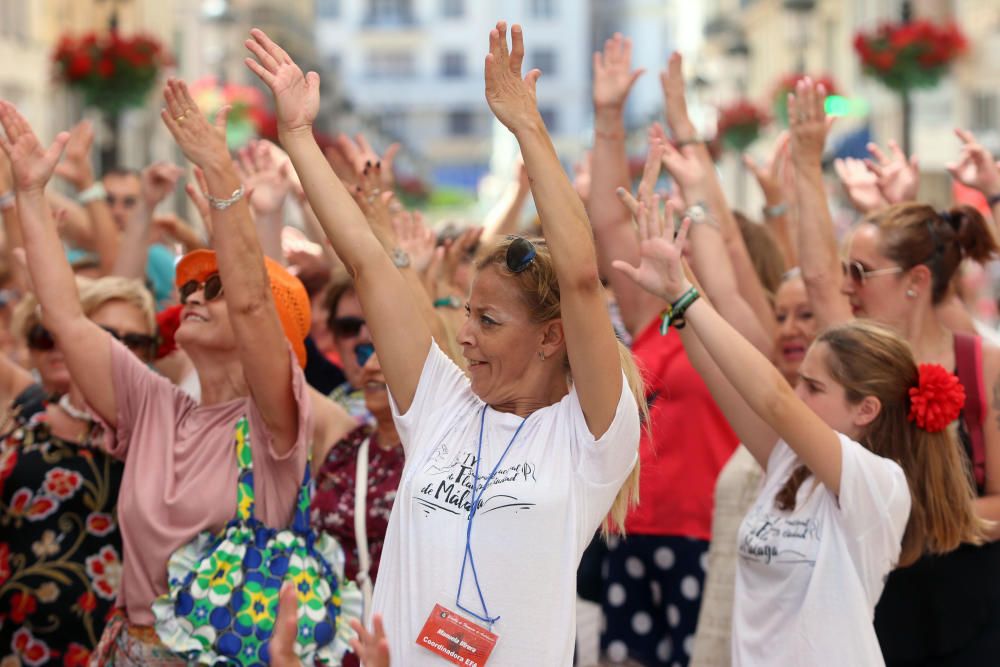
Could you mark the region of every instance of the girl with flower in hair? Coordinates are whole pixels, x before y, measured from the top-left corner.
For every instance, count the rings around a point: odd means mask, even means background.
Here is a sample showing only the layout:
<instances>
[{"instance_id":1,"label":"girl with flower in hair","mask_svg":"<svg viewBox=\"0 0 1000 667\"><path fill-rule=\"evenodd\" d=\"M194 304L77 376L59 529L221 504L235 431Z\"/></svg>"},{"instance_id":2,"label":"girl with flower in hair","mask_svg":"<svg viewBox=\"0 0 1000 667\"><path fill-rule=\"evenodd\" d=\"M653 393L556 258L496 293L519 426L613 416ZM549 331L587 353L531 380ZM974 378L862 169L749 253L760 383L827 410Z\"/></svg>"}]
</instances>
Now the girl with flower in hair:
<instances>
[{"instance_id":1,"label":"girl with flower in hair","mask_svg":"<svg viewBox=\"0 0 1000 667\"><path fill-rule=\"evenodd\" d=\"M959 415L965 395L956 378L939 366L915 363L910 347L894 333L878 325L855 322L827 329L812 344L799 370L800 381L794 390L780 372L704 300L686 278L681 253L691 221L685 220L675 242L672 224L664 224L658 212L643 205L638 212L642 241L639 267L617 260L614 265L643 288L668 303L663 324L679 329L687 352L738 436L766 471L760 495L740 526L733 625L733 665L884 665L871 619L888 573L897 566L907 566L925 554L944 554L965 542L981 542L984 528L973 508L974 495L965 478L958 448L947 426Z\"/></svg>"}]
</instances>

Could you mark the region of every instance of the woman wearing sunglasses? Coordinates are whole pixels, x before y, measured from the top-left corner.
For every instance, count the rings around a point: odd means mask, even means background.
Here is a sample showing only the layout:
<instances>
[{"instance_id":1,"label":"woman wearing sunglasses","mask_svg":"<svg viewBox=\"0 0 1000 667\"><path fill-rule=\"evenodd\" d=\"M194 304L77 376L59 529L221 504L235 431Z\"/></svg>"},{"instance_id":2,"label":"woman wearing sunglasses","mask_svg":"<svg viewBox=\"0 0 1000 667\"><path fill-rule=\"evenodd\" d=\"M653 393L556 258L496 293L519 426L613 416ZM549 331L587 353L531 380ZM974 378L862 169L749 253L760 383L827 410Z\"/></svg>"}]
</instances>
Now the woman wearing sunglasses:
<instances>
[{"instance_id":1,"label":"woman wearing sunglasses","mask_svg":"<svg viewBox=\"0 0 1000 667\"><path fill-rule=\"evenodd\" d=\"M235 427L242 416L248 420L254 464L255 515L271 528L288 527L305 468L311 425L310 405L300 365L304 360L304 341L310 322L308 298L301 283L274 262L265 262L238 176L225 144L225 111L212 126L198 110L184 83L171 80L165 87L163 121L188 159L204 171L212 204L215 251L190 253L178 264L176 278L184 303L176 340L192 360L201 384L201 404L146 367L104 330L82 315L69 264L62 261L61 244L43 191L67 139L64 133L46 151L11 104L0 103L0 116L7 138L0 143L11 159L31 276L43 309L43 324L52 332L87 403L114 435L105 446L125 463L119 517L123 541L122 588L117 602L124 615L108 624L100 647L102 664L131 664L163 659L156 664L186 664L159 645L153 628L152 602L167 591L167 562L172 553L205 530L220 531L236 514L236 487L239 471L234 446Z\"/></svg>"},{"instance_id":2,"label":"woman wearing sunglasses","mask_svg":"<svg viewBox=\"0 0 1000 667\"><path fill-rule=\"evenodd\" d=\"M575 610L575 572L581 553L610 510L613 526L619 526L635 490L642 385L628 352L618 345L607 312L587 216L553 149L535 102L536 69L522 79L523 42L519 26L513 28L513 49L508 53L506 23L492 31L486 65L486 98L495 114L518 138L548 244L515 237L499 242L478 264L468 304L468 317L457 338L469 363L468 377L437 347L393 260L405 265L405 258L387 254L316 144L311 127L319 105L319 80L315 72L305 76L285 51L256 29L246 44L256 58L246 63L275 93L279 133L333 247L351 272L392 398L392 406L406 460L388 528L372 610L383 615L393 661L408 666L439 665L449 643L440 637L464 627L477 649L477 663L490 650L489 665L572 665ZM457 646L458 653L471 657L467 647Z\"/></svg>"},{"instance_id":3,"label":"woman wearing sunglasses","mask_svg":"<svg viewBox=\"0 0 1000 667\"><path fill-rule=\"evenodd\" d=\"M20 654L40 664L58 658L82 665L97 643L117 596L122 540L115 511L124 465L100 449L102 428L88 407L80 387L71 381L60 399L41 404L40 411L30 415L22 411L12 429L6 429L0 447L0 617L8 619L0 625L0 655ZM155 347L153 301L140 282L116 277L94 280L78 279L81 313L96 325L136 344L133 350L141 363L148 362ZM29 294L22 303L18 327L36 354L62 354L41 322L37 301Z\"/></svg>"},{"instance_id":4,"label":"woman wearing sunglasses","mask_svg":"<svg viewBox=\"0 0 1000 667\"><path fill-rule=\"evenodd\" d=\"M984 344L980 338L949 330L941 315L953 295L952 283L963 260L986 262L999 250L981 214L963 205L943 212L919 203L901 203L871 213L852 232L840 267L821 174L821 157L826 133L822 88L802 83L789 105L792 122L791 156L796 168L796 189L801 208L816 214L801 217L799 247L803 276L820 328L837 325L861 316L889 326L909 342L919 363L937 363L958 376L968 400L956 424L968 474L978 499L975 507L982 519L1000 521L1000 400L1000 349ZM1000 581L994 574L1000 570L1000 543L992 542L980 547L964 545L948 555L925 559L891 574L875 615L875 626L888 665L992 664L1000 647ZM993 541L1000 536L1000 523L995 523L987 536Z\"/></svg>"}]
</instances>

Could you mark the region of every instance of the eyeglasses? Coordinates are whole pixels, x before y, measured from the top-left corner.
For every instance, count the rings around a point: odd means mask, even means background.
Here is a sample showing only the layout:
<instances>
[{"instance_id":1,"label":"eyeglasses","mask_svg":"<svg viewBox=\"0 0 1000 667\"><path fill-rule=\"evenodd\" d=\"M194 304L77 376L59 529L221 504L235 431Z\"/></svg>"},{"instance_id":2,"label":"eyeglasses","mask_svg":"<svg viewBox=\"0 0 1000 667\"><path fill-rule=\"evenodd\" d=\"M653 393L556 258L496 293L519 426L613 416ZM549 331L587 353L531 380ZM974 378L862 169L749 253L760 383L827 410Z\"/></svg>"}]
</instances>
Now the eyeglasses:
<instances>
[{"instance_id":1,"label":"eyeglasses","mask_svg":"<svg viewBox=\"0 0 1000 667\"><path fill-rule=\"evenodd\" d=\"M508 238L511 242L508 246L505 259L507 269L512 273L519 273L527 269L534 260L537 254L534 244L530 241L522 237L513 236Z\"/></svg>"},{"instance_id":2,"label":"eyeglasses","mask_svg":"<svg viewBox=\"0 0 1000 667\"><path fill-rule=\"evenodd\" d=\"M55 348L55 341L50 332L42 324L35 324L27 333L27 345L30 349L38 351L49 351Z\"/></svg>"},{"instance_id":3,"label":"eyeglasses","mask_svg":"<svg viewBox=\"0 0 1000 667\"><path fill-rule=\"evenodd\" d=\"M361 343L355 347L355 356L359 367L363 367L375 352L374 346L370 343Z\"/></svg>"},{"instance_id":4,"label":"eyeglasses","mask_svg":"<svg viewBox=\"0 0 1000 667\"><path fill-rule=\"evenodd\" d=\"M131 332L121 332L111 327L102 325L101 328L123 344L131 351L138 356L142 358L149 358L155 355L156 349L159 343L159 339L156 335L143 334Z\"/></svg>"},{"instance_id":5,"label":"eyeglasses","mask_svg":"<svg viewBox=\"0 0 1000 667\"><path fill-rule=\"evenodd\" d=\"M854 283L858 285L864 285L867 278L900 273L905 270L899 266L873 270L867 270L859 261L850 261L842 260L842 271L844 276L848 278Z\"/></svg>"},{"instance_id":6,"label":"eyeglasses","mask_svg":"<svg viewBox=\"0 0 1000 667\"><path fill-rule=\"evenodd\" d=\"M342 338L352 338L358 336L362 327L366 324L365 319L353 316L346 316L331 319L329 323L331 331L335 337Z\"/></svg>"},{"instance_id":7,"label":"eyeglasses","mask_svg":"<svg viewBox=\"0 0 1000 667\"><path fill-rule=\"evenodd\" d=\"M200 288L203 288L203 295L206 302L214 300L220 297L224 291L219 273L215 273L208 277L203 283L196 280L191 280L183 284L179 289L179 298L182 305L187 303L188 298Z\"/></svg>"}]
</instances>

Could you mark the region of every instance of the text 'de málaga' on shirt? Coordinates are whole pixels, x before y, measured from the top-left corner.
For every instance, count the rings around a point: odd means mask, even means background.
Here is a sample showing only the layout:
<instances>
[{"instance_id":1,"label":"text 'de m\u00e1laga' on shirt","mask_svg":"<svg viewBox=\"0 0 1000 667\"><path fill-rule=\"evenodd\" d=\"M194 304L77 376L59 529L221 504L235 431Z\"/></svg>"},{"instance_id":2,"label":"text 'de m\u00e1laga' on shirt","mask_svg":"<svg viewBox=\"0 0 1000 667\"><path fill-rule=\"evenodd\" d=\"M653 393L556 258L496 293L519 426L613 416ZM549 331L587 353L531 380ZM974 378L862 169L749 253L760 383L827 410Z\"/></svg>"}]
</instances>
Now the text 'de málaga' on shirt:
<instances>
[{"instance_id":1,"label":"text 'de m\u00e1laga' on shirt","mask_svg":"<svg viewBox=\"0 0 1000 667\"><path fill-rule=\"evenodd\" d=\"M472 393L468 378L433 344L426 360L411 407L402 417L393 403L395 421L405 450L406 461L385 540L373 608L384 617L394 662L411 667L439 667L443 661L415 642L436 603L468 616L455 607L473 492L481 494L470 540L479 581L490 616L500 616L492 629L500 638L488 662L489 667L533 665L571 666L574 642L576 570L581 554L606 515L618 491L636 463L640 424L636 403L625 381L612 425L598 440L589 432L575 389L559 402L531 413L489 485L482 488L523 419L486 408L478 479L476 469L483 402ZM484 616L470 567L466 566L462 605Z\"/></svg>"},{"instance_id":2,"label":"text 'de m\u00e1laga' on shirt","mask_svg":"<svg viewBox=\"0 0 1000 667\"><path fill-rule=\"evenodd\" d=\"M901 550L901 541L909 515L911 499L905 475L897 462L878 456L841 433L842 468L839 498L813 478L808 478L799 488L795 510L788 512L777 509L774 499L801 461L783 440L778 443L770 455L761 493L739 528L733 627L733 666L871 666L884 665L873 625L874 608L890 571L896 566Z\"/></svg>"}]
</instances>

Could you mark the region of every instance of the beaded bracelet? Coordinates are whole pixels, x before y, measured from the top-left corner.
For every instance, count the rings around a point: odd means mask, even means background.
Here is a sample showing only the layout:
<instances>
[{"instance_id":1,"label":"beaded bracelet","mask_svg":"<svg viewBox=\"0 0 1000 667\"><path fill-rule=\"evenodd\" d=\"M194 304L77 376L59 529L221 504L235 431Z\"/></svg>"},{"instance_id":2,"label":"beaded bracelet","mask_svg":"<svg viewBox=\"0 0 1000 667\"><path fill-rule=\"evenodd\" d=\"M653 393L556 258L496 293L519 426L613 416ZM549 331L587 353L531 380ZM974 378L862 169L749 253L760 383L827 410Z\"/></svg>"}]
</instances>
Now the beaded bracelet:
<instances>
[{"instance_id":1,"label":"beaded bracelet","mask_svg":"<svg viewBox=\"0 0 1000 667\"><path fill-rule=\"evenodd\" d=\"M660 329L661 335L666 335L670 327L673 326L678 330L683 329L686 324L684 316L687 310L700 296L696 288L691 287L675 302L667 307L662 314L662 323Z\"/></svg>"}]
</instances>

